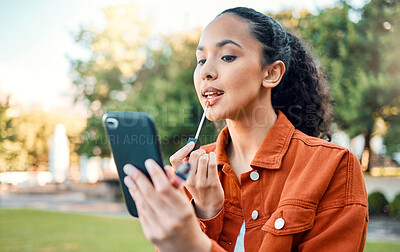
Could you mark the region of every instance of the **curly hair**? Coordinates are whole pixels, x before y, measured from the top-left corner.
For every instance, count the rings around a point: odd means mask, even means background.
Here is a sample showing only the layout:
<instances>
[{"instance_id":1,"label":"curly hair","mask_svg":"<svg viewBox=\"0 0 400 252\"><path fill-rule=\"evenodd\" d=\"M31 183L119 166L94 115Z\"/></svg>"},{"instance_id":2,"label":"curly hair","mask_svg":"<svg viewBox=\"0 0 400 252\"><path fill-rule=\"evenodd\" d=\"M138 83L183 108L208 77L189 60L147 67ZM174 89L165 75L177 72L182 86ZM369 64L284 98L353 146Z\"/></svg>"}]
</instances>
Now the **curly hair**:
<instances>
[{"instance_id":1,"label":"curly hair","mask_svg":"<svg viewBox=\"0 0 400 252\"><path fill-rule=\"evenodd\" d=\"M312 54L306 43L296 36L288 32L275 20L272 17L265 15L250 8L240 7L224 10L219 16L225 13L230 13L235 15L248 23L251 35L262 45L262 56L261 63L263 67L280 59L285 65L286 71L279 85L272 89L271 99L273 108L281 110L296 128L308 135L315 137L326 138L331 141L330 125L333 117L330 94L326 79L322 71L318 66L316 58Z\"/></svg>"}]
</instances>

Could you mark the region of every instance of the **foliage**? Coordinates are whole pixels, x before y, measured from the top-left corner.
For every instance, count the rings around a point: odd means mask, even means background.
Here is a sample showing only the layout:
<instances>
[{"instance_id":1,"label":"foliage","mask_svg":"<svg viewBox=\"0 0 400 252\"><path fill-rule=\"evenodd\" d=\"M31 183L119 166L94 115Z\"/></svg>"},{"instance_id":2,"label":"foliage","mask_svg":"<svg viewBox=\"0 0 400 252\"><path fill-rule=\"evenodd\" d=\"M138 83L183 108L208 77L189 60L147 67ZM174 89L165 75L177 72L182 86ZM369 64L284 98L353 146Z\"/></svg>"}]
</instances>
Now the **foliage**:
<instances>
[{"instance_id":1,"label":"foliage","mask_svg":"<svg viewBox=\"0 0 400 252\"><path fill-rule=\"evenodd\" d=\"M6 96L5 101L0 101L0 125L1 131L0 138L0 142L2 142L6 140L13 140L14 137L12 133L11 132L11 122L12 122L11 118L7 116L7 111L10 107L9 102L9 97L7 97Z\"/></svg>"},{"instance_id":2,"label":"foliage","mask_svg":"<svg viewBox=\"0 0 400 252\"><path fill-rule=\"evenodd\" d=\"M195 53L200 31L196 30L160 38L149 37L143 30L148 30L146 21L137 22L138 15L131 14L140 10L130 5L119 5L105 9L107 23L105 30L81 28L76 40L90 50L91 56L88 60L75 59L71 61L74 83L81 91L77 98L85 100L88 104L89 114L87 126L83 135L84 141L77 152L90 156L97 155L106 156L110 155L101 119L103 113L113 110L122 111L143 111L151 113L155 118L162 145L163 154L166 159L186 142L187 138L194 135L203 110L198 101L193 85L192 75L196 64ZM114 60L113 51L102 52L94 45L99 41L106 45L118 45L127 35L138 39L133 46L125 47L124 53L131 55L140 55L145 54L144 60L130 59L136 63L141 62L134 67L125 72L125 61ZM215 140L215 130L212 124L208 123L202 130L202 142L207 143ZM119 8L125 9L124 15L131 28L127 30L114 29L113 25L116 25L121 18L118 12ZM105 53L109 56L102 58L101 64L97 63L97 58ZM135 34L141 34L140 40Z\"/></svg>"},{"instance_id":3,"label":"foliage","mask_svg":"<svg viewBox=\"0 0 400 252\"><path fill-rule=\"evenodd\" d=\"M21 113L18 117L10 118L6 116L5 112L8 105L4 106L0 106L0 121L2 132L0 142L0 172L13 171L24 171L29 169L33 166L39 167L48 163L49 138L54 134L54 129L57 124L61 123L65 125L67 129L67 135L70 142L71 158L71 162L75 163L78 162L77 158L74 153L81 140L79 135L83 128L85 123L82 119L71 116L52 113L48 113L41 111L33 111Z\"/></svg>"},{"instance_id":4,"label":"foliage","mask_svg":"<svg viewBox=\"0 0 400 252\"><path fill-rule=\"evenodd\" d=\"M24 167L26 156L27 158L27 153L20 150L23 148L21 143L16 140L16 134L15 129L13 126L13 118L7 115L7 112L10 107L9 101L9 97L6 97L4 102L0 102L0 130L1 128L0 137L0 172L5 172L10 170L14 167Z\"/></svg>"},{"instance_id":5,"label":"foliage","mask_svg":"<svg viewBox=\"0 0 400 252\"><path fill-rule=\"evenodd\" d=\"M376 191L377 192L372 192L368 197L368 206L369 214L372 215L376 215L387 214L388 212L389 203L383 193Z\"/></svg>"},{"instance_id":6,"label":"foliage","mask_svg":"<svg viewBox=\"0 0 400 252\"><path fill-rule=\"evenodd\" d=\"M70 142L70 150L73 152L81 142L79 135L86 123L80 118L63 114L54 113L39 111L31 111L29 112L23 113L18 117L13 120L13 127L15 128L17 136L17 141L21 143L23 147L21 150L27 152L26 163L26 167L33 165L38 166L43 163L47 163L48 161L49 140L54 133L54 130L57 124L63 124L67 130L66 134ZM76 157L73 161L77 162Z\"/></svg>"},{"instance_id":7,"label":"foliage","mask_svg":"<svg viewBox=\"0 0 400 252\"><path fill-rule=\"evenodd\" d=\"M387 151L389 155L391 155L396 152L400 152L400 143L399 139L400 133L400 116L396 116L387 121L389 126L387 132L384 136L384 142L387 147Z\"/></svg>"},{"instance_id":8,"label":"foliage","mask_svg":"<svg viewBox=\"0 0 400 252\"><path fill-rule=\"evenodd\" d=\"M335 103L334 109L336 122L341 129L347 131L351 138L362 133L366 139L365 149L370 150L369 141L375 130L376 120L383 119L390 126L394 126L389 122L399 117L400 97L400 65L395 55L400 55L400 49L397 44L400 38L400 21L399 17L400 1L372 0L361 9L354 9L344 1L341 1L341 5L330 9L326 9L315 15L303 11L302 13L284 12L276 16L283 24L294 30L313 45L314 51L329 75L332 93ZM358 22L350 20L350 16L355 14L361 16ZM394 142L400 142L400 135L392 134ZM394 144L389 141L385 141L389 146Z\"/></svg>"},{"instance_id":9,"label":"foliage","mask_svg":"<svg viewBox=\"0 0 400 252\"><path fill-rule=\"evenodd\" d=\"M395 218L400 219L400 193L398 193L390 204L389 212L391 216Z\"/></svg>"},{"instance_id":10,"label":"foliage","mask_svg":"<svg viewBox=\"0 0 400 252\"><path fill-rule=\"evenodd\" d=\"M147 59L147 45L149 34L149 22L145 20L140 20L140 11L136 5L133 4L129 5L116 5L103 9L104 14L107 22L103 29L94 26L86 27L82 27L75 37L76 42L91 52L90 58L86 60L78 59L71 59L72 72L71 75L74 85L79 89L75 100L83 100L88 106L88 121L86 129L83 134L84 140L83 145L77 150L79 154L85 154L89 156L98 155L109 155L108 147L106 142L104 130L100 119L108 106L118 107L126 98L126 94L132 86L136 78L135 73L140 70Z\"/></svg>"}]
</instances>

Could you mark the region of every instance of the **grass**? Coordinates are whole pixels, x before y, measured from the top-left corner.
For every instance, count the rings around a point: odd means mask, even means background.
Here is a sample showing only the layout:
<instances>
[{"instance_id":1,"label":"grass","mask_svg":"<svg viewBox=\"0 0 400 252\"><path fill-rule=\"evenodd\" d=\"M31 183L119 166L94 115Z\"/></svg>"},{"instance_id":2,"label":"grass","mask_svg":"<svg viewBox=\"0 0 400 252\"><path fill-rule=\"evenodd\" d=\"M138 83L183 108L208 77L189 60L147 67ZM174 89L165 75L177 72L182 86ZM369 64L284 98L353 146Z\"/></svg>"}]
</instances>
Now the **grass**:
<instances>
[{"instance_id":1,"label":"grass","mask_svg":"<svg viewBox=\"0 0 400 252\"><path fill-rule=\"evenodd\" d=\"M364 252L388 252L392 251L395 252L400 251L400 243L382 242L367 242L365 247Z\"/></svg>"},{"instance_id":2,"label":"grass","mask_svg":"<svg viewBox=\"0 0 400 252\"><path fill-rule=\"evenodd\" d=\"M120 218L93 216L78 214L36 210L22 209L0 209L0 251L39 251L43 252L60 251L138 251L143 252L150 251L154 251L153 247L145 238L142 233L140 225L137 219L129 218ZM366 252L382 251L400 251L400 243L376 242L367 242L365 249Z\"/></svg>"},{"instance_id":3,"label":"grass","mask_svg":"<svg viewBox=\"0 0 400 252\"><path fill-rule=\"evenodd\" d=\"M145 238L142 233L140 225L137 219L131 218L121 218L90 216L81 214L65 213L46 211L22 209L1 209L0 214L0 251L44 251L48 252L55 251L148 251L154 251L153 247Z\"/></svg>"}]
</instances>

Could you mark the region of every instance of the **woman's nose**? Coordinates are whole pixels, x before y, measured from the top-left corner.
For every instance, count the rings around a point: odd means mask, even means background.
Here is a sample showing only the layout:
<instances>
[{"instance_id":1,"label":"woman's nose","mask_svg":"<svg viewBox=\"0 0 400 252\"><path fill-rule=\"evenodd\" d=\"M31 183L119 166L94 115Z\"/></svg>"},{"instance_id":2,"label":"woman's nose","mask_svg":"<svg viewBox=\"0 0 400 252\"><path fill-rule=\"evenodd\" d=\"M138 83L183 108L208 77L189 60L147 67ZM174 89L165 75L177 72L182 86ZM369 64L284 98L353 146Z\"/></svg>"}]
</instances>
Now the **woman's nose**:
<instances>
[{"instance_id":1,"label":"woman's nose","mask_svg":"<svg viewBox=\"0 0 400 252\"><path fill-rule=\"evenodd\" d=\"M203 80L215 80L218 76L217 72L215 68L211 63L212 62L206 62L201 69L200 75Z\"/></svg>"}]
</instances>

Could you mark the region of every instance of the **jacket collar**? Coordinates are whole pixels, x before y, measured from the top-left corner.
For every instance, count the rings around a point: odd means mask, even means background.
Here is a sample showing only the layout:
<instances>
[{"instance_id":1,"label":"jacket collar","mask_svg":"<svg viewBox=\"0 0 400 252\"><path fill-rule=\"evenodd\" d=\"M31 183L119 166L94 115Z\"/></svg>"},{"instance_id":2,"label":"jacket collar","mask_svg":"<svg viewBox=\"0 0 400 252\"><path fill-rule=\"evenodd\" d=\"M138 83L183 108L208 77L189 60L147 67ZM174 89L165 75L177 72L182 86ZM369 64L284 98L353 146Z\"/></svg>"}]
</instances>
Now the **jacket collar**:
<instances>
[{"instance_id":1,"label":"jacket collar","mask_svg":"<svg viewBox=\"0 0 400 252\"><path fill-rule=\"evenodd\" d=\"M286 152L288 148L293 134L295 130L295 128L283 113L278 109L278 116L276 121L267 134L256 153L250 165L252 168L279 169L281 166L282 159ZM217 157L217 165L223 165L230 162L229 161L225 150L230 138L228 126L225 126L221 131L217 139L215 152Z\"/></svg>"}]
</instances>

